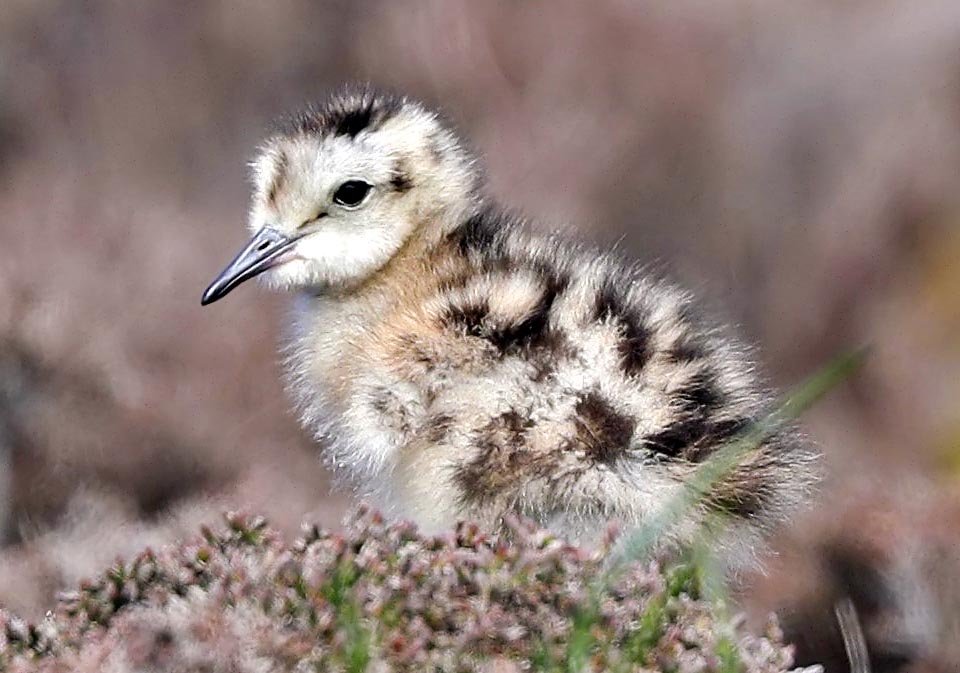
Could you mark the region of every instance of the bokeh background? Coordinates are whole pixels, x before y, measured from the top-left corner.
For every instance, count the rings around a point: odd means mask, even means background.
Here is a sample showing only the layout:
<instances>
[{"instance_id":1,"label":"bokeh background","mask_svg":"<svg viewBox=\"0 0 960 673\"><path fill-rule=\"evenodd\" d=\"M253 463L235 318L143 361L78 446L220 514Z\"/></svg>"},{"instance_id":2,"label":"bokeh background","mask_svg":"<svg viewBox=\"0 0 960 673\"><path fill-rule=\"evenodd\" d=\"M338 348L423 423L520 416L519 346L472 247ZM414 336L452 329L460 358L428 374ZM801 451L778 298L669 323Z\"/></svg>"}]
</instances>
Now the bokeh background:
<instances>
[{"instance_id":1,"label":"bokeh background","mask_svg":"<svg viewBox=\"0 0 960 673\"><path fill-rule=\"evenodd\" d=\"M954 0L801 0L777 3L742 0L475 2L206 1L191 3L55 0L6 0L0 4L0 605L32 617L44 613L58 590L145 546L167 544L236 507L258 511L292 535L303 518L337 526L349 500L330 491L316 451L298 428L278 383L275 348L286 299L246 286L222 303L200 310L199 293L243 241L247 188L245 164L271 119L350 80L368 80L437 104L486 159L492 193L540 223L611 245L656 266L701 294L758 346L761 365L774 383L785 389L837 354L866 343L873 347L866 368L804 417L804 428L824 452L826 479L813 509L777 533L766 574L749 578L740 600L752 619L778 609L804 661L824 661L829 672L848 670L837 615L856 615L876 671L955 671L960 669L960 276L960 4Z\"/></svg>"}]
</instances>

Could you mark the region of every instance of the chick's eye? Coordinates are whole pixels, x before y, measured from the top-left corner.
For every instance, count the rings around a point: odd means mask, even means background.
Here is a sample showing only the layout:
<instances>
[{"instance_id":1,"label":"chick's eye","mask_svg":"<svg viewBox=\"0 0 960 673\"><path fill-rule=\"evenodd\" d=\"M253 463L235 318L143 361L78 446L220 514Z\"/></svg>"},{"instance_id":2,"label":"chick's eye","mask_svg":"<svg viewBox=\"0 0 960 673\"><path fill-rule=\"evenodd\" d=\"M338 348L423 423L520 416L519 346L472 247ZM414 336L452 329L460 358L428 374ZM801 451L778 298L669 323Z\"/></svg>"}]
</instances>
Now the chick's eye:
<instances>
[{"instance_id":1,"label":"chick's eye","mask_svg":"<svg viewBox=\"0 0 960 673\"><path fill-rule=\"evenodd\" d=\"M359 180L350 180L339 186L333 195L333 199L335 203L346 206L355 206L360 204L370 191L371 185Z\"/></svg>"}]
</instances>

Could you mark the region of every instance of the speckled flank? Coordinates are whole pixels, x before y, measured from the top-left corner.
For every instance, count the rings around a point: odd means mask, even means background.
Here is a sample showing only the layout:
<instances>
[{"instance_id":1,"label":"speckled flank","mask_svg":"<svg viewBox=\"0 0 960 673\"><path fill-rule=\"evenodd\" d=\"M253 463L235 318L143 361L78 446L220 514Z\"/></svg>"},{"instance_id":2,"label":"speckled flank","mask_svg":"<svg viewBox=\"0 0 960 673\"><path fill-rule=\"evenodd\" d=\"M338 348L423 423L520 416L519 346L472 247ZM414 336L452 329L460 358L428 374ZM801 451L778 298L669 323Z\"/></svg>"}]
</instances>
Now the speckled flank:
<instances>
[{"instance_id":1,"label":"speckled flank","mask_svg":"<svg viewBox=\"0 0 960 673\"><path fill-rule=\"evenodd\" d=\"M600 518L616 517L632 524L646 519L688 479L694 467L772 408L741 347L721 330L699 318L688 295L619 260L555 237L534 234L522 219L506 215L477 189L478 167L445 126L419 104L362 89L297 117L269 144L269 155L255 164L267 183L257 190L272 203L299 203L294 197L280 202L276 193L304 183L296 170L330 171L310 178L326 186L358 175L341 167L355 150L377 197L355 213L331 213L316 229L328 242L279 284L302 289L286 354L287 380L304 422L323 442L330 465L360 492L431 528L466 517L499 528L506 513L519 512L562 526L572 536L591 532ZM758 447L706 500L707 508L736 516L744 547L751 547L758 533L803 500L812 482L811 453L787 431ZM297 212L255 203L253 211L282 224L325 207L308 202ZM351 241L336 258L323 256L340 242L331 233L337 225Z\"/></svg>"}]
</instances>

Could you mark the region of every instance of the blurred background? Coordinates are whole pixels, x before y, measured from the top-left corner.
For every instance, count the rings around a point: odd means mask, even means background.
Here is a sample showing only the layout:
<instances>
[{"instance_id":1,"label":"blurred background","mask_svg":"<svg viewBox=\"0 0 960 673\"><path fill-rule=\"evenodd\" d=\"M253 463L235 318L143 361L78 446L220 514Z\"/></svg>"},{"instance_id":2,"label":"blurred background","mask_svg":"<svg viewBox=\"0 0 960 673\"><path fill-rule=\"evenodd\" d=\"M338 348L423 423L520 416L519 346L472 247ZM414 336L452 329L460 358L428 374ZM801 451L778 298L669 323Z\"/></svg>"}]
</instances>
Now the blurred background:
<instances>
[{"instance_id":1,"label":"blurred background","mask_svg":"<svg viewBox=\"0 0 960 673\"><path fill-rule=\"evenodd\" d=\"M875 671L960 671L960 126L960 4L954 0L804 0L776 3L741 0L474 2L122 2L118 0L7 0L0 5L0 605L29 616L42 615L59 588L96 573L116 557L186 536L232 507L260 511L291 536L304 518L336 527L349 502L330 491L316 451L300 431L279 386L275 349L286 300L250 286L202 311L199 294L243 241L247 189L245 164L272 118L350 80L367 80L438 104L485 158L493 194L536 219L646 260L701 294L758 346L762 366L776 385L787 388L840 352L865 343L873 347L867 367L804 417L804 428L825 454L826 480L814 508L777 534L766 574L749 578L740 600L753 620L777 609L802 661L825 661L829 673L848 670L837 615L856 613Z\"/></svg>"}]
</instances>

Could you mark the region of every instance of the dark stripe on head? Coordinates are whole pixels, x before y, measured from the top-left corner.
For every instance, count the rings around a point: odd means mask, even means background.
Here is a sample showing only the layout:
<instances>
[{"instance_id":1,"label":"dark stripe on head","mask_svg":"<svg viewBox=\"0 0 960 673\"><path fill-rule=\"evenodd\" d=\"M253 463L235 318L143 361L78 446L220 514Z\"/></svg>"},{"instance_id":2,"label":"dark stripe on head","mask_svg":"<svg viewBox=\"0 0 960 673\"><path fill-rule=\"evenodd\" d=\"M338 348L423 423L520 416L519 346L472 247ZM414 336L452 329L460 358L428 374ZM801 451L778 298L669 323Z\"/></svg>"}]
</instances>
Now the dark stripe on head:
<instances>
[{"instance_id":1,"label":"dark stripe on head","mask_svg":"<svg viewBox=\"0 0 960 673\"><path fill-rule=\"evenodd\" d=\"M353 138L365 130L375 130L399 112L405 103L402 97L377 92L370 88L355 88L334 96L319 108L311 108L281 123L279 129L280 133L291 136L300 133L323 135L338 135Z\"/></svg>"},{"instance_id":2,"label":"dark stripe on head","mask_svg":"<svg viewBox=\"0 0 960 673\"><path fill-rule=\"evenodd\" d=\"M621 331L621 338L618 344L618 351L621 357L621 366L626 374L631 375L639 373L650 359L651 355L650 337L652 333L645 323L640 308L630 304L624 296L623 289L615 285L613 281L606 281L597 295L594 316L595 320L607 320L614 321Z\"/></svg>"},{"instance_id":3,"label":"dark stripe on head","mask_svg":"<svg viewBox=\"0 0 960 673\"><path fill-rule=\"evenodd\" d=\"M590 459L597 463L611 464L624 457L629 449L635 425L634 420L616 411L610 403L596 392L590 392L582 397L576 404L574 422L577 430L576 445L585 450Z\"/></svg>"},{"instance_id":4,"label":"dark stripe on head","mask_svg":"<svg viewBox=\"0 0 960 673\"><path fill-rule=\"evenodd\" d=\"M371 107L360 107L362 108L346 110L339 114L330 118L328 122L336 135L342 135L354 137L364 130L370 125L373 115L373 111Z\"/></svg>"}]
</instances>

